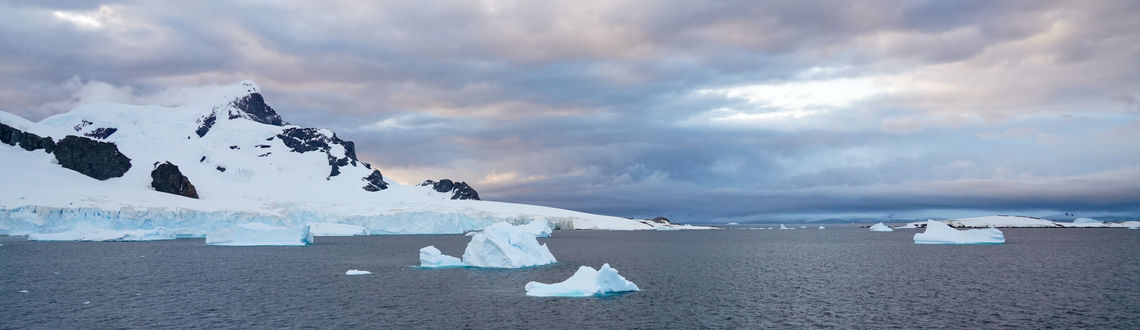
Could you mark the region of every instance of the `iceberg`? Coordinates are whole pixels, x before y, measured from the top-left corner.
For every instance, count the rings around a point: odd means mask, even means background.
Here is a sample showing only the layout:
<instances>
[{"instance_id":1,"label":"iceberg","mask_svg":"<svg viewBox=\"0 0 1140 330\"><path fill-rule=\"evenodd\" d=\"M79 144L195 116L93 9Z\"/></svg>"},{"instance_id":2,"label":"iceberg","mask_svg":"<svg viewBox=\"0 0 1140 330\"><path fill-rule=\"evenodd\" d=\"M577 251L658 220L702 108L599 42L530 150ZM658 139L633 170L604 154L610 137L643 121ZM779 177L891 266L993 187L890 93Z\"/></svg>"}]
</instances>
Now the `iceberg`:
<instances>
[{"instance_id":1,"label":"iceberg","mask_svg":"<svg viewBox=\"0 0 1140 330\"><path fill-rule=\"evenodd\" d=\"M310 233L314 236L363 236L368 235L367 229L361 226L357 226L353 225L336 223L318 223L310 225Z\"/></svg>"},{"instance_id":2,"label":"iceberg","mask_svg":"<svg viewBox=\"0 0 1140 330\"><path fill-rule=\"evenodd\" d=\"M781 224L779 227L779 229L786 230L794 229L795 228L791 228L784 226L786 225Z\"/></svg>"},{"instance_id":3,"label":"iceberg","mask_svg":"<svg viewBox=\"0 0 1140 330\"><path fill-rule=\"evenodd\" d=\"M307 225L287 227L275 226L258 223L245 223L210 231L206 236L206 244L222 246L303 246L312 244L314 238Z\"/></svg>"},{"instance_id":4,"label":"iceberg","mask_svg":"<svg viewBox=\"0 0 1140 330\"><path fill-rule=\"evenodd\" d=\"M881 222L874 225L869 228L869 231L876 232L891 232L894 230Z\"/></svg>"},{"instance_id":5,"label":"iceberg","mask_svg":"<svg viewBox=\"0 0 1140 330\"><path fill-rule=\"evenodd\" d=\"M818 227L819 230L823 230L826 229L824 225L823 227L822 225Z\"/></svg>"},{"instance_id":6,"label":"iceberg","mask_svg":"<svg viewBox=\"0 0 1140 330\"><path fill-rule=\"evenodd\" d=\"M467 265L476 267L497 268L517 268L555 263L556 259L545 244L539 244L535 236L523 228L500 222L489 225L481 232L473 235L465 250L462 260Z\"/></svg>"},{"instance_id":7,"label":"iceberg","mask_svg":"<svg viewBox=\"0 0 1140 330\"><path fill-rule=\"evenodd\" d=\"M938 221L928 220L926 226L925 232L921 233L916 233L913 237L915 244L1003 244L1005 241L1004 235L1000 230L993 228L958 230L953 228L942 222Z\"/></svg>"},{"instance_id":8,"label":"iceberg","mask_svg":"<svg viewBox=\"0 0 1140 330\"><path fill-rule=\"evenodd\" d=\"M562 282L551 284L535 282L528 282L525 286L526 296L551 297L581 297L602 296L610 293L640 291L637 286L620 275L618 271L606 263L598 271L588 266L582 266L569 278Z\"/></svg>"},{"instance_id":9,"label":"iceberg","mask_svg":"<svg viewBox=\"0 0 1140 330\"><path fill-rule=\"evenodd\" d=\"M553 230L551 224L547 220L543 218L534 220L529 223L524 225L518 226L519 228L536 237L543 238L550 237Z\"/></svg>"},{"instance_id":10,"label":"iceberg","mask_svg":"<svg viewBox=\"0 0 1140 330\"><path fill-rule=\"evenodd\" d=\"M353 269L346 271L345 275L350 276L367 275L371 275L372 273L368 271L356 270L357 269Z\"/></svg>"},{"instance_id":11,"label":"iceberg","mask_svg":"<svg viewBox=\"0 0 1140 330\"><path fill-rule=\"evenodd\" d=\"M730 222L725 225L728 225L733 226L738 225L740 224L736 222Z\"/></svg>"},{"instance_id":12,"label":"iceberg","mask_svg":"<svg viewBox=\"0 0 1140 330\"><path fill-rule=\"evenodd\" d=\"M433 246L428 246L419 250L420 260L420 267L427 268L436 268L459 267L467 266L460 259L452 256L444 255L438 249Z\"/></svg>"}]
</instances>

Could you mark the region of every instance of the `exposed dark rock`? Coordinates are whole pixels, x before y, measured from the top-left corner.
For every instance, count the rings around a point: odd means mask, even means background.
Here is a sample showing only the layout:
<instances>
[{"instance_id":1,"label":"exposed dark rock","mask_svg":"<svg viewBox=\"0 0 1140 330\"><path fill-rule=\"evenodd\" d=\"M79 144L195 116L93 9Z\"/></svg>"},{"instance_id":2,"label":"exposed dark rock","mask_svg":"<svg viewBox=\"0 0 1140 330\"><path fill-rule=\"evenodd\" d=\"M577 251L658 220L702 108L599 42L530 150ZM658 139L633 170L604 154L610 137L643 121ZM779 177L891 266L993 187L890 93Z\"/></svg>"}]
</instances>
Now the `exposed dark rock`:
<instances>
[{"instance_id":1,"label":"exposed dark rock","mask_svg":"<svg viewBox=\"0 0 1140 330\"><path fill-rule=\"evenodd\" d=\"M232 145L228 147L232 150L239 149L239 147L235 145Z\"/></svg>"},{"instance_id":2,"label":"exposed dark rock","mask_svg":"<svg viewBox=\"0 0 1140 330\"><path fill-rule=\"evenodd\" d=\"M55 143L53 139L49 137L41 137L33 133L25 132L10 126L0 123L0 142L14 146L18 145L22 148L28 151L43 149L48 153L52 153L55 148Z\"/></svg>"},{"instance_id":3,"label":"exposed dark rock","mask_svg":"<svg viewBox=\"0 0 1140 330\"><path fill-rule=\"evenodd\" d=\"M268 148L272 147L270 145L260 144L261 145L257 145L254 147L261 148Z\"/></svg>"},{"instance_id":4,"label":"exposed dark rock","mask_svg":"<svg viewBox=\"0 0 1140 330\"><path fill-rule=\"evenodd\" d=\"M216 122L216 116L213 112L207 116L198 119L197 121L199 125L196 132L199 137L204 137Z\"/></svg>"},{"instance_id":5,"label":"exposed dark rock","mask_svg":"<svg viewBox=\"0 0 1140 330\"><path fill-rule=\"evenodd\" d=\"M76 132L80 132L81 131L88 126L94 123L85 119L80 121L80 123L73 127Z\"/></svg>"},{"instance_id":6,"label":"exposed dark rock","mask_svg":"<svg viewBox=\"0 0 1140 330\"><path fill-rule=\"evenodd\" d=\"M204 162L206 160L206 156L202 156L200 160L200 162Z\"/></svg>"},{"instance_id":7,"label":"exposed dark rock","mask_svg":"<svg viewBox=\"0 0 1140 330\"><path fill-rule=\"evenodd\" d=\"M474 189L464 182L455 182L449 179L443 179L438 181L427 180L420 184L420 186L431 186L433 190L442 193L452 192L451 200L480 200L478 194Z\"/></svg>"},{"instance_id":8,"label":"exposed dark rock","mask_svg":"<svg viewBox=\"0 0 1140 330\"><path fill-rule=\"evenodd\" d=\"M320 129L314 128L307 128L291 127L283 130L282 133L275 136L294 152L301 153L316 151L326 153L331 168L329 177L335 176L340 174L339 168L351 164L355 166L358 161L356 157L354 143L350 141L346 141L339 139L334 133L331 137L322 133ZM345 157L338 157L331 154L332 145L341 144L345 149Z\"/></svg>"},{"instance_id":9,"label":"exposed dark rock","mask_svg":"<svg viewBox=\"0 0 1140 330\"><path fill-rule=\"evenodd\" d=\"M268 153L258 155L257 157L265 157L271 154L271 152L266 152Z\"/></svg>"},{"instance_id":10,"label":"exposed dark rock","mask_svg":"<svg viewBox=\"0 0 1140 330\"><path fill-rule=\"evenodd\" d=\"M157 191L198 199L198 195L195 187L191 183L187 177L182 174L177 166L169 162L164 162L157 165L151 173L152 181L151 186Z\"/></svg>"},{"instance_id":11,"label":"exposed dark rock","mask_svg":"<svg viewBox=\"0 0 1140 330\"><path fill-rule=\"evenodd\" d=\"M650 219L650 221L663 224L671 224L670 220L668 218L664 217L655 217L657 218Z\"/></svg>"},{"instance_id":12,"label":"exposed dark rock","mask_svg":"<svg viewBox=\"0 0 1140 330\"><path fill-rule=\"evenodd\" d=\"M56 159L61 166L71 169L98 180L104 180L114 177L120 177L130 169L131 165L130 159L119 151L114 143L96 141L88 138L69 135L57 143L54 152Z\"/></svg>"},{"instance_id":13,"label":"exposed dark rock","mask_svg":"<svg viewBox=\"0 0 1140 330\"><path fill-rule=\"evenodd\" d=\"M388 187L387 183L383 181L382 174L377 170L373 170L373 172L368 176L361 179L368 183L363 187L364 190L372 192L383 190Z\"/></svg>"},{"instance_id":14,"label":"exposed dark rock","mask_svg":"<svg viewBox=\"0 0 1140 330\"><path fill-rule=\"evenodd\" d=\"M282 126L285 124L277 113L269 106L264 101L263 96L259 93L252 93L233 102L233 106L247 115L245 116L239 113L230 112L229 117L231 119L246 117L249 119L260 123L278 126Z\"/></svg>"},{"instance_id":15,"label":"exposed dark rock","mask_svg":"<svg viewBox=\"0 0 1140 330\"><path fill-rule=\"evenodd\" d=\"M84 134L85 136L97 139L105 139L110 136L114 133L117 132L117 128L97 128L88 133Z\"/></svg>"},{"instance_id":16,"label":"exposed dark rock","mask_svg":"<svg viewBox=\"0 0 1140 330\"><path fill-rule=\"evenodd\" d=\"M226 168L221 166L217 166L216 169L217 170L220 172L225 172L226 170Z\"/></svg>"}]
</instances>

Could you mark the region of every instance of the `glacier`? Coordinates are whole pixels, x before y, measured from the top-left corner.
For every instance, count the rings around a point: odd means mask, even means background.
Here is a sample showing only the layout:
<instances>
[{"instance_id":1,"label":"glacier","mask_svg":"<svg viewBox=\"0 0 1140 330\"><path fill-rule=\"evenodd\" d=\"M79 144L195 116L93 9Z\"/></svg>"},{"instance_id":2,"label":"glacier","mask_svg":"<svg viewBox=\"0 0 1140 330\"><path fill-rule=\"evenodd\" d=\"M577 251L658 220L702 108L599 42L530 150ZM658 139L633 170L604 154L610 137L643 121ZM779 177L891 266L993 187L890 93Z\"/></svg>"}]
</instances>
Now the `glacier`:
<instances>
[{"instance_id":1,"label":"glacier","mask_svg":"<svg viewBox=\"0 0 1140 330\"><path fill-rule=\"evenodd\" d=\"M309 230L309 226L305 225L286 227L269 225L258 223L244 223L233 226L217 229L210 232L206 235L206 244L221 246L305 246L313 243L313 237Z\"/></svg>"},{"instance_id":2,"label":"glacier","mask_svg":"<svg viewBox=\"0 0 1140 330\"><path fill-rule=\"evenodd\" d=\"M452 256L445 255L437 248L433 246L427 246L419 250L420 262L420 268L439 268L464 267L467 265L460 259Z\"/></svg>"},{"instance_id":3,"label":"glacier","mask_svg":"<svg viewBox=\"0 0 1140 330\"><path fill-rule=\"evenodd\" d=\"M881 222L874 225L869 228L869 231L876 232L891 232L894 230Z\"/></svg>"},{"instance_id":4,"label":"glacier","mask_svg":"<svg viewBox=\"0 0 1140 330\"><path fill-rule=\"evenodd\" d=\"M545 244L540 244L534 235L523 228L500 222L489 225L483 231L473 235L464 252L462 259L466 265L475 267L492 268L518 268L556 263L557 261Z\"/></svg>"},{"instance_id":5,"label":"glacier","mask_svg":"<svg viewBox=\"0 0 1140 330\"><path fill-rule=\"evenodd\" d=\"M527 283L524 287L527 296L548 297L583 297L600 296L613 293L623 292L640 291L636 284L626 279L607 263L597 270L587 266L582 266L569 278L563 282L548 284L532 281Z\"/></svg>"},{"instance_id":6,"label":"glacier","mask_svg":"<svg viewBox=\"0 0 1140 330\"><path fill-rule=\"evenodd\" d=\"M0 181L9 187L38 187L34 189L13 189L0 195L0 234L40 237L46 239L108 239L113 240L166 239L162 227L178 238L200 238L215 230L248 222L287 227L309 225L315 235L342 235L463 234L500 222L520 223L546 221L550 229L651 230L660 227L642 221L540 206L477 200L449 200L428 187L387 182L376 168L356 158L354 143L340 140L332 130L297 126L283 121L265 104L266 113L247 113L243 103L262 98L260 87L249 80L203 91L198 95L168 106L92 103L34 122L0 110L0 125L60 142L66 136L90 137L97 142L113 144L130 160L131 167L120 176L100 180L62 166L48 149L28 151L16 145L0 144ZM172 162L196 189L198 199L152 190L151 164ZM307 140L293 137L298 131L310 135ZM691 226L675 226L681 229L705 229ZM157 231L153 235L130 231Z\"/></svg>"},{"instance_id":7,"label":"glacier","mask_svg":"<svg viewBox=\"0 0 1140 330\"><path fill-rule=\"evenodd\" d=\"M925 232L914 234L913 239L915 244L1003 244L1005 240L1003 232L995 228L957 230L940 221L927 220Z\"/></svg>"}]
</instances>

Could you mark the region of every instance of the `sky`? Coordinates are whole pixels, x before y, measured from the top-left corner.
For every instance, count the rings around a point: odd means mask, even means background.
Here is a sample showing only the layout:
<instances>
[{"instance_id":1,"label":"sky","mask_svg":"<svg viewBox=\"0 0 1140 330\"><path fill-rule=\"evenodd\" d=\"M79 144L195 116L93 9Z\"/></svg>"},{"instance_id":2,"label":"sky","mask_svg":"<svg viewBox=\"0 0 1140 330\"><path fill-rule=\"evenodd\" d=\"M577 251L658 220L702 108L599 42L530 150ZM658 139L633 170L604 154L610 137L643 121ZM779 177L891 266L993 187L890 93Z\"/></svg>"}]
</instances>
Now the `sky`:
<instances>
[{"instance_id":1,"label":"sky","mask_svg":"<svg viewBox=\"0 0 1140 330\"><path fill-rule=\"evenodd\" d=\"M356 141L360 157L378 166L388 179L407 184L447 177L470 183L484 199L552 206L627 217L665 216L681 222L752 222L863 218L942 218L988 214L1140 216L1140 1L589 1L126 1L0 1L0 109L35 121L91 101L170 105L189 89L252 79L260 85L268 103L292 124L332 128L343 139Z\"/></svg>"}]
</instances>

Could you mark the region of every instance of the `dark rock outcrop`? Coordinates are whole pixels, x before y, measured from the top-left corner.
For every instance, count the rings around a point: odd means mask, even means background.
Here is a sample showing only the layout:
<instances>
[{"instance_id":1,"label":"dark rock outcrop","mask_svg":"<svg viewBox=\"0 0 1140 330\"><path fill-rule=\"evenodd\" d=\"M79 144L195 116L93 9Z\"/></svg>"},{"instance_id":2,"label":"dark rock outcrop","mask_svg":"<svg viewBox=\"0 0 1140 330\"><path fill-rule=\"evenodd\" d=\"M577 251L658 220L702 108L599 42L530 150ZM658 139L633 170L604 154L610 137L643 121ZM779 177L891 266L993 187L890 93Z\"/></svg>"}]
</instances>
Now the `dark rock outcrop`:
<instances>
[{"instance_id":1,"label":"dark rock outcrop","mask_svg":"<svg viewBox=\"0 0 1140 330\"><path fill-rule=\"evenodd\" d=\"M196 134L200 137L204 137L209 131L216 122L216 116L213 112L211 114L198 119L197 121L199 125L196 130Z\"/></svg>"},{"instance_id":2,"label":"dark rock outcrop","mask_svg":"<svg viewBox=\"0 0 1140 330\"><path fill-rule=\"evenodd\" d=\"M301 153L317 151L326 153L331 168L329 178L340 174L339 168L350 165L356 166L358 161L355 152L354 142L350 141L345 141L338 138L335 134L328 136L322 133L320 129L314 128L310 128L291 127L283 130L281 134L275 136L294 152ZM339 157L331 153L332 146L337 144L341 145L345 150L344 157Z\"/></svg>"},{"instance_id":3,"label":"dark rock outcrop","mask_svg":"<svg viewBox=\"0 0 1140 330\"><path fill-rule=\"evenodd\" d=\"M367 182L363 189L370 192L374 192L386 189L388 187L387 183L383 181L382 174L377 170L373 170L373 172L368 176L361 179Z\"/></svg>"},{"instance_id":4,"label":"dark rock outcrop","mask_svg":"<svg viewBox=\"0 0 1140 330\"><path fill-rule=\"evenodd\" d=\"M54 153L59 164L66 168L71 169L98 180L104 180L114 177L120 177L128 171L131 166L130 159L119 151L114 143L96 141L88 138L69 135L56 143Z\"/></svg>"},{"instance_id":5,"label":"dark rock outcrop","mask_svg":"<svg viewBox=\"0 0 1140 330\"><path fill-rule=\"evenodd\" d=\"M187 177L182 174L177 166L169 162L164 162L160 164L156 163L156 167L151 172L152 181L151 186L157 191L198 199L198 195L194 186Z\"/></svg>"},{"instance_id":6,"label":"dark rock outcrop","mask_svg":"<svg viewBox=\"0 0 1140 330\"><path fill-rule=\"evenodd\" d=\"M101 128L97 128L83 135L85 136L97 139L105 139L117 132L118 128L108 127Z\"/></svg>"},{"instance_id":7,"label":"dark rock outcrop","mask_svg":"<svg viewBox=\"0 0 1140 330\"><path fill-rule=\"evenodd\" d=\"M442 193L452 192L451 200L480 200L478 194L474 189L464 182L455 182L449 179L443 179L438 181L427 180L420 184L420 186L431 186L433 190Z\"/></svg>"},{"instance_id":8,"label":"dark rock outcrop","mask_svg":"<svg viewBox=\"0 0 1140 330\"><path fill-rule=\"evenodd\" d=\"M656 223L665 224L671 224L670 220L668 218L664 217L657 217L649 220Z\"/></svg>"},{"instance_id":9,"label":"dark rock outcrop","mask_svg":"<svg viewBox=\"0 0 1140 330\"><path fill-rule=\"evenodd\" d=\"M259 93L252 93L233 102L233 106L237 109L246 114L246 117L239 113L230 112L229 117L231 119L241 118L244 117L260 123L277 126L283 126L285 123L277 113L268 105L264 101L263 96Z\"/></svg>"},{"instance_id":10,"label":"dark rock outcrop","mask_svg":"<svg viewBox=\"0 0 1140 330\"><path fill-rule=\"evenodd\" d=\"M56 145L55 141L49 137L41 137L33 133L25 132L10 126L0 123L0 142L14 146L19 146L28 151L32 151L42 149L48 153L52 153Z\"/></svg>"}]
</instances>

